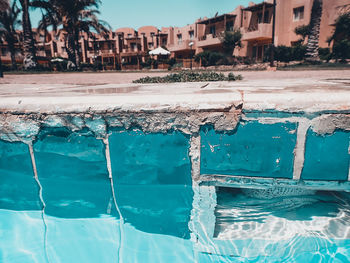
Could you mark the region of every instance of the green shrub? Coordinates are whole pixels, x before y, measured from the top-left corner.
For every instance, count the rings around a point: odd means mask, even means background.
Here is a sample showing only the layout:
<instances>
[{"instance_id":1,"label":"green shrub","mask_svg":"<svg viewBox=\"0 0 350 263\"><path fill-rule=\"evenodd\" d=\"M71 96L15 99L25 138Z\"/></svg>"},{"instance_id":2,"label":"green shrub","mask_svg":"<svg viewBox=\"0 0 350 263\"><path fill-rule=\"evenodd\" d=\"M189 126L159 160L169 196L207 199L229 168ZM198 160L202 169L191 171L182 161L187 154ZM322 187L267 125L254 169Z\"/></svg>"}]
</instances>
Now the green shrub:
<instances>
[{"instance_id":1,"label":"green shrub","mask_svg":"<svg viewBox=\"0 0 350 263\"><path fill-rule=\"evenodd\" d=\"M175 58L171 58L167 60L167 65L168 63L171 67L175 65L176 63L176 59Z\"/></svg>"},{"instance_id":2,"label":"green shrub","mask_svg":"<svg viewBox=\"0 0 350 263\"><path fill-rule=\"evenodd\" d=\"M298 44L298 45L291 47L286 46L282 45L275 47L274 46L274 58L276 61L285 62L296 61L300 61L304 59L305 58L306 50L306 46L304 45ZM264 61L269 61L270 57L271 47L272 49L271 45L265 52Z\"/></svg>"},{"instance_id":3,"label":"green shrub","mask_svg":"<svg viewBox=\"0 0 350 263\"><path fill-rule=\"evenodd\" d=\"M331 59L332 55L330 49L331 48L319 48L319 56L321 60L324 60L329 61Z\"/></svg>"},{"instance_id":4,"label":"green shrub","mask_svg":"<svg viewBox=\"0 0 350 263\"><path fill-rule=\"evenodd\" d=\"M340 41L335 42L333 48L333 54L334 58L339 59L340 59L343 61L345 61L345 59L349 59L350 57L350 41L346 39L344 39Z\"/></svg>"},{"instance_id":5,"label":"green shrub","mask_svg":"<svg viewBox=\"0 0 350 263\"><path fill-rule=\"evenodd\" d=\"M202 66L206 67L208 66L223 65L219 63L225 63L225 60L226 56L220 52L210 51L207 50L197 54L198 55L195 55L194 59L196 62L200 62L201 60Z\"/></svg>"},{"instance_id":6,"label":"green shrub","mask_svg":"<svg viewBox=\"0 0 350 263\"><path fill-rule=\"evenodd\" d=\"M230 81L241 80L242 76L241 75L237 75L237 76L232 73L229 73L228 77L221 73L211 72L204 72L200 73L189 71L181 71L183 72L168 74L167 76L163 77L149 77L149 76L133 81L133 83L163 83L186 82L196 82L219 81Z\"/></svg>"},{"instance_id":7,"label":"green shrub","mask_svg":"<svg viewBox=\"0 0 350 263\"><path fill-rule=\"evenodd\" d=\"M300 61L304 59L306 55L307 50L307 46L305 45L301 45L301 44L292 47L292 56L290 61Z\"/></svg>"}]
</instances>

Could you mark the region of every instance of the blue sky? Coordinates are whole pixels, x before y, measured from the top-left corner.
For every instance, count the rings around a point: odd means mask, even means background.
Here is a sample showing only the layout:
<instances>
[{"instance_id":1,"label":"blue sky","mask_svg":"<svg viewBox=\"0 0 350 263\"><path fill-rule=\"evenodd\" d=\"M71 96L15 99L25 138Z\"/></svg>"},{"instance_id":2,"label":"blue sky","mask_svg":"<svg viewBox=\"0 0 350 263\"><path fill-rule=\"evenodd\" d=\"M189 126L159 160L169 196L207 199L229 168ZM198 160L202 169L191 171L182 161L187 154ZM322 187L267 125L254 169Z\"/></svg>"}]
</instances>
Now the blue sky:
<instances>
[{"instance_id":1,"label":"blue sky","mask_svg":"<svg viewBox=\"0 0 350 263\"><path fill-rule=\"evenodd\" d=\"M144 25L153 25L159 28L162 26L183 26L192 23L198 18L206 16L210 17L214 16L218 11L221 14L232 11L239 5L247 6L250 0L124 0L102 0L102 4L100 8L101 13L100 18L108 22L114 30L120 27L131 27L136 29ZM37 10L31 15L33 27L36 27L41 15ZM250 1L258 3L263 1L262 0Z\"/></svg>"}]
</instances>

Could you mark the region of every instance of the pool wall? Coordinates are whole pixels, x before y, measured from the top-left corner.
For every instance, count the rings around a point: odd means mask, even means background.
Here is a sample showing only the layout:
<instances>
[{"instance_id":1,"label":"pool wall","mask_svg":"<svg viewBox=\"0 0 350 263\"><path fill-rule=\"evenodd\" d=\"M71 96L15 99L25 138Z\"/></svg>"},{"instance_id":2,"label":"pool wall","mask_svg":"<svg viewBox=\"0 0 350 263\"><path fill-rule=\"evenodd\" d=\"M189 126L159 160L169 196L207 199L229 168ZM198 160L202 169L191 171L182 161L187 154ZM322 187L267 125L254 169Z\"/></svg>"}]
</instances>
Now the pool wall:
<instances>
[{"instance_id":1,"label":"pool wall","mask_svg":"<svg viewBox=\"0 0 350 263\"><path fill-rule=\"evenodd\" d=\"M346 83L334 80L321 81L309 80L272 81L265 85L257 82L213 83L203 89L200 83L161 85L111 85L104 85L93 87L60 87L62 94L55 97L53 91L59 92L58 88L53 88L32 94L13 94L2 98L3 103L0 109L0 138L3 143L16 142L24 149L24 144L28 145L34 167L37 144L45 144L42 140L44 134L48 135L58 129L63 129L66 137L78 132L80 137L88 136L91 140L100 140L92 147L105 156L107 167L99 168L111 173L116 156L111 158L110 154L118 144L110 146L109 139L117 136L116 133L128 133L137 138L139 148L149 146L156 134L161 134L165 137L175 134L181 135L188 146L186 158L190 161L192 180L197 183L205 182L214 185L231 185L242 184L247 187L277 183L283 185L302 185L306 187L348 189L350 177L349 153L350 115L350 92ZM159 165L176 170L171 162L167 163L177 150L176 142L164 139L170 155L158 153ZM2 150L2 158L6 158L13 153ZM73 148L77 153L84 148L80 146ZM66 150L61 151L67 153L72 151L66 143ZM144 153L142 149L134 149L135 153ZM120 140L128 144L128 140L121 136ZM79 144L89 143L83 140Z\"/></svg>"}]
</instances>

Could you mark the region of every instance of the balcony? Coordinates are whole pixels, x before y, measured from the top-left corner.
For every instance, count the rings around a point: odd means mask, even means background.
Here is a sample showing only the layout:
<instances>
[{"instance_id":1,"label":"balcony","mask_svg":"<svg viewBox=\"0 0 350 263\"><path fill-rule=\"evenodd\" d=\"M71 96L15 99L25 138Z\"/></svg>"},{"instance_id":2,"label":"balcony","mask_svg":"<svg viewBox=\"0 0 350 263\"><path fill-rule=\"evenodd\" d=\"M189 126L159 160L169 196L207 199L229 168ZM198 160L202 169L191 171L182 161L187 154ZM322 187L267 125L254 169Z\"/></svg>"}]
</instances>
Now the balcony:
<instances>
[{"instance_id":1,"label":"balcony","mask_svg":"<svg viewBox=\"0 0 350 263\"><path fill-rule=\"evenodd\" d=\"M116 53L111 49L101 49L103 50L99 50L93 51L95 50L90 50L87 52L88 56L96 56L94 55L99 56L104 55L104 56L108 55L112 55Z\"/></svg>"},{"instance_id":2,"label":"balcony","mask_svg":"<svg viewBox=\"0 0 350 263\"><path fill-rule=\"evenodd\" d=\"M169 46L169 51L172 52L186 50L191 50L190 43L193 42L192 50L196 48L196 42L193 38L193 40L185 40L181 41Z\"/></svg>"},{"instance_id":3,"label":"balcony","mask_svg":"<svg viewBox=\"0 0 350 263\"><path fill-rule=\"evenodd\" d=\"M198 47L201 47L210 46L222 44L221 43L219 36L222 33L218 33L214 35L212 34L208 34L203 36L199 38Z\"/></svg>"},{"instance_id":4,"label":"balcony","mask_svg":"<svg viewBox=\"0 0 350 263\"><path fill-rule=\"evenodd\" d=\"M253 40L261 40L272 39L272 24L270 23L259 23L261 24L257 24L248 28L245 28L242 30L243 34L242 40L248 41Z\"/></svg>"}]
</instances>

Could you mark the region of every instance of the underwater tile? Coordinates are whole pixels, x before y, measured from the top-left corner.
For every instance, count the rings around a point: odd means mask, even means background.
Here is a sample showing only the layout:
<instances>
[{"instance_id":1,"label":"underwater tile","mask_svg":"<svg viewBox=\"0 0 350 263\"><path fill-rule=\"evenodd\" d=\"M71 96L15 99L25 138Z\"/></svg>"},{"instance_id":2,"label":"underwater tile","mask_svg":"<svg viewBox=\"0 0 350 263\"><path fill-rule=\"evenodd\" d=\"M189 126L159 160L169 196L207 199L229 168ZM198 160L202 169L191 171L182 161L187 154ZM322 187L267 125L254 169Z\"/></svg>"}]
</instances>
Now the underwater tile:
<instances>
[{"instance_id":1,"label":"underwater tile","mask_svg":"<svg viewBox=\"0 0 350 263\"><path fill-rule=\"evenodd\" d=\"M43 187L43 197L46 203L46 213L52 215L71 218L72 217L93 217L105 214L112 203L111 187L109 182L105 154L105 147L102 141L89 134L71 133L61 130L53 130L40 136L38 141L35 142L34 149L36 160L39 179Z\"/></svg>"},{"instance_id":2,"label":"underwater tile","mask_svg":"<svg viewBox=\"0 0 350 263\"><path fill-rule=\"evenodd\" d=\"M302 179L315 180L347 180L348 177L350 156L348 151L350 138L350 132L340 131L336 131L330 135L318 135L309 129L307 136L305 147L305 159L301 177Z\"/></svg>"},{"instance_id":3,"label":"underwater tile","mask_svg":"<svg viewBox=\"0 0 350 263\"><path fill-rule=\"evenodd\" d=\"M232 134L218 133L207 127L203 128L201 132L201 174L218 174L244 176L250 176L276 178L293 178L293 161L294 157L293 153L296 143L296 131L297 125L294 123L289 123L263 124L256 121L245 122L240 123L236 131Z\"/></svg>"},{"instance_id":4,"label":"underwater tile","mask_svg":"<svg viewBox=\"0 0 350 263\"><path fill-rule=\"evenodd\" d=\"M188 154L189 146L189 139L182 134L178 133L162 134L145 134L140 131L124 131L122 132L113 132L109 138L111 159L116 197L121 212L126 222L140 230L149 233L154 233L174 236L187 239L190 237L188 226L192 207L193 193L191 185L191 177L190 162Z\"/></svg>"},{"instance_id":5,"label":"underwater tile","mask_svg":"<svg viewBox=\"0 0 350 263\"><path fill-rule=\"evenodd\" d=\"M23 210L36 210L41 209L38 193L39 189L37 184L34 178L34 174L31 162L31 159L28 147L26 144L18 142L10 142L0 141L0 209Z\"/></svg>"},{"instance_id":6,"label":"underwater tile","mask_svg":"<svg viewBox=\"0 0 350 263\"><path fill-rule=\"evenodd\" d=\"M191 172L190 161L188 153L189 149L189 139L182 134L175 132L167 134L146 134L138 130L131 131L113 132L109 139L111 160L113 175L119 184L180 184L191 185Z\"/></svg>"}]
</instances>

